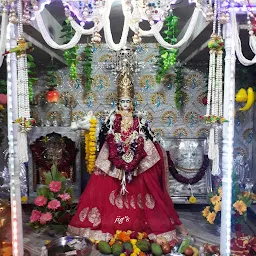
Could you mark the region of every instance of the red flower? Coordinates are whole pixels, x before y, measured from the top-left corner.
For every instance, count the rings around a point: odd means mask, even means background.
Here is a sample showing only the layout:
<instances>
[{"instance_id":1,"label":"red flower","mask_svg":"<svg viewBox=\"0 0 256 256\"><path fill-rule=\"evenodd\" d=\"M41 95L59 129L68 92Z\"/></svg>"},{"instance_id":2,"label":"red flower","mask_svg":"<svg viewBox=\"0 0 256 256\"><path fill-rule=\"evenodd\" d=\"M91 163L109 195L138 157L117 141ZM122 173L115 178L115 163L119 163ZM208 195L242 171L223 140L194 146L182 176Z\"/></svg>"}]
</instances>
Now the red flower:
<instances>
[{"instance_id":1,"label":"red flower","mask_svg":"<svg viewBox=\"0 0 256 256\"><path fill-rule=\"evenodd\" d=\"M61 184L62 185L60 181L51 181L49 185L49 189L53 192L59 192L61 188Z\"/></svg>"},{"instance_id":2,"label":"red flower","mask_svg":"<svg viewBox=\"0 0 256 256\"><path fill-rule=\"evenodd\" d=\"M47 213L43 213L40 218L40 223L41 225L45 225L47 221L48 222L52 220L52 214L49 212L45 212Z\"/></svg>"},{"instance_id":3,"label":"red flower","mask_svg":"<svg viewBox=\"0 0 256 256\"><path fill-rule=\"evenodd\" d=\"M70 194L66 193L62 194L61 193L58 197L62 199L62 201L68 201L70 198L71 200L71 198Z\"/></svg>"},{"instance_id":4,"label":"red flower","mask_svg":"<svg viewBox=\"0 0 256 256\"><path fill-rule=\"evenodd\" d=\"M30 218L30 222L33 222L31 223L39 221L42 214L41 212L37 210L33 210Z\"/></svg>"},{"instance_id":5,"label":"red flower","mask_svg":"<svg viewBox=\"0 0 256 256\"><path fill-rule=\"evenodd\" d=\"M47 208L50 209L54 210L58 209L61 205L59 201L57 199L53 199L55 200L52 200L48 203Z\"/></svg>"},{"instance_id":6,"label":"red flower","mask_svg":"<svg viewBox=\"0 0 256 256\"><path fill-rule=\"evenodd\" d=\"M42 206L46 205L47 201L47 199L43 196L38 196L36 199L35 197L34 204L38 206Z\"/></svg>"}]
</instances>

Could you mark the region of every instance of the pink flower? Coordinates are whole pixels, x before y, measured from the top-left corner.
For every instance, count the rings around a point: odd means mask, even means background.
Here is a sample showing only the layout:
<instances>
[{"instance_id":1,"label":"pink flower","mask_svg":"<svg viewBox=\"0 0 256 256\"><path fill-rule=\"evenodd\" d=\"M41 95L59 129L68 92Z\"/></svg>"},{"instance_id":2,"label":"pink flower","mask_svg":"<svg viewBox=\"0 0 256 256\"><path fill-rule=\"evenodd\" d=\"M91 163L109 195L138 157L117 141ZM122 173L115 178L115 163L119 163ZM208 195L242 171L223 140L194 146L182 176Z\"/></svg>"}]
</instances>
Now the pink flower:
<instances>
[{"instance_id":1,"label":"pink flower","mask_svg":"<svg viewBox=\"0 0 256 256\"><path fill-rule=\"evenodd\" d=\"M30 222L33 222L31 223L39 221L40 218L42 214L41 212L37 210L33 210L30 218Z\"/></svg>"},{"instance_id":2,"label":"pink flower","mask_svg":"<svg viewBox=\"0 0 256 256\"><path fill-rule=\"evenodd\" d=\"M35 197L34 204L38 206L42 206L46 205L47 201L47 199L43 196L38 196L36 199Z\"/></svg>"},{"instance_id":3,"label":"pink flower","mask_svg":"<svg viewBox=\"0 0 256 256\"><path fill-rule=\"evenodd\" d=\"M51 181L49 185L49 189L53 192L59 192L61 188L61 184L62 185L60 181Z\"/></svg>"},{"instance_id":4,"label":"pink flower","mask_svg":"<svg viewBox=\"0 0 256 256\"><path fill-rule=\"evenodd\" d=\"M57 199L53 199L55 200L52 200L48 203L47 208L50 209L54 210L58 209L61 205L59 201Z\"/></svg>"},{"instance_id":5,"label":"pink flower","mask_svg":"<svg viewBox=\"0 0 256 256\"><path fill-rule=\"evenodd\" d=\"M40 218L40 224L45 225L46 223L47 222L52 220L52 214L49 212L45 212L47 213L43 213Z\"/></svg>"},{"instance_id":6,"label":"pink flower","mask_svg":"<svg viewBox=\"0 0 256 256\"><path fill-rule=\"evenodd\" d=\"M67 201L71 198L70 194L66 193L62 194L60 194L57 196L63 200L61 201Z\"/></svg>"}]
</instances>

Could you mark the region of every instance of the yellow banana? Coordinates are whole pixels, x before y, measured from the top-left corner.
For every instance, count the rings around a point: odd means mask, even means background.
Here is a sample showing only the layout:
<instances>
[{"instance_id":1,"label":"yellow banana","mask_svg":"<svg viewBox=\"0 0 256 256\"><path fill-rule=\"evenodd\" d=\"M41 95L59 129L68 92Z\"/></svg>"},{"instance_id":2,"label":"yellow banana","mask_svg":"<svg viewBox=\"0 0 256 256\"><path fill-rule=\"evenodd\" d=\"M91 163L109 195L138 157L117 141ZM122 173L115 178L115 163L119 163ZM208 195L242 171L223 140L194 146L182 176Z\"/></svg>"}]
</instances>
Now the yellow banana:
<instances>
[{"instance_id":1,"label":"yellow banana","mask_svg":"<svg viewBox=\"0 0 256 256\"><path fill-rule=\"evenodd\" d=\"M254 103L255 101L255 94L252 88L250 86L247 90L247 97L248 95L247 101L244 107L243 107L238 110L242 111L246 111L250 109Z\"/></svg>"},{"instance_id":2,"label":"yellow banana","mask_svg":"<svg viewBox=\"0 0 256 256\"><path fill-rule=\"evenodd\" d=\"M241 88L236 95L236 98L235 98L237 102L246 102L248 98L248 96L246 90L243 88Z\"/></svg>"},{"instance_id":3,"label":"yellow banana","mask_svg":"<svg viewBox=\"0 0 256 256\"><path fill-rule=\"evenodd\" d=\"M193 256L198 256L199 255L199 251L196 247L190 246L192 249L194 253Z\"/></svg>"}]
</instances>

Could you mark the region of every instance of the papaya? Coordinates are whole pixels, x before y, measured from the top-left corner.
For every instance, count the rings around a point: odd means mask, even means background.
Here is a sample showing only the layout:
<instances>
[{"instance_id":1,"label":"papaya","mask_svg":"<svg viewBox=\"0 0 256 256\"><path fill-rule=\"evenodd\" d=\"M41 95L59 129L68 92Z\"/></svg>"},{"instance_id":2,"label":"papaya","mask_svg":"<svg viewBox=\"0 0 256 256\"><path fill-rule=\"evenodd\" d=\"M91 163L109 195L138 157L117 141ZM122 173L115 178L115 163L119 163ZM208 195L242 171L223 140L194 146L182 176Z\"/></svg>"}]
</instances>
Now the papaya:
<instances>
[{"instance_id":1,"label":"papaya","mask_svg":"<svg viewBox=\"0 0 256 256\"><path fill-rule=\"evenodd\" d=\"M100 241L98 244L98 249L101 253L106 254L111 254L112 252L110 245L106 242L104 241Z\"/></svg>"},{"instance_id":2,"label":"papaya","mask_svg":"<svg viewBox=\"0 0 256 256\"><path fill-rule=\"evenodd\" d=\"M160 245L156 243L152 243L151 246L151 251L154 256L161 256L163 253L162 249Z\"/></svg>"},{"instance_id":3,"label":"papaya","mask_svg":"<svg viewBox=\"0 0 256 256\"><path fill-rule=\"evenodd\" d=\"M136 246L143 252L148 252L150 249L150 242L148 240L144 239L137 241Z\"/></svg>"},{"instance_id":4,"label":"papaya","mask_svg":"<svg viewBox=\"0 0 256 256\"><path fill-rule=\"evenodd\" d=\"M129 242L125 242L124 244L123 242L124 251L130 252L128 253L131 254L133 250L133 247L131 243Z\"/></svg>"},{"instance_id":5,"label":"papaya","mask_svg":"<svg viewBox=\"0 0 256 256\"><path fill-rule=\"evenodd\" d=\"M112 246L112 254L115 256L119 256L123 251L123 245L120 243L114 243Z\"/></svg>"}]
</instances>

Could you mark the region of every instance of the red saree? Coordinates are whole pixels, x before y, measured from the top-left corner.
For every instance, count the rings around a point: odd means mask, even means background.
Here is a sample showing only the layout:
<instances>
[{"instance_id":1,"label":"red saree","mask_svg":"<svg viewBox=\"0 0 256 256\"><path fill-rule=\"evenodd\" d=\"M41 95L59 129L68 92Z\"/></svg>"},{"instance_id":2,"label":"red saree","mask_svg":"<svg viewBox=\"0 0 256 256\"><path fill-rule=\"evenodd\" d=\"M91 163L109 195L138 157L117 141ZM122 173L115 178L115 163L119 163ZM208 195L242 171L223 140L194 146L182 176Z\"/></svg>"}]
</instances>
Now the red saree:
<instances>
[{"instance_id":1,"label":"red saree","mask_svg":"<svg viewBox=\"0 0 256 256\"><path fill-rule=\"evenodd\" d=\"M130 230L140 232L146 232L152 240L159 235L166 237L170 241L176 237L175 226L181 225L177 212L175 211L173 203L168 193L168 178L166 155L158 143L154 143L150 140L145 140L143 146L143 159L140 159L139 165L133 173L133 177L131 182L126 182L126 188L127 192L123 195L120 193L121 185L120 185L124 172L112 164L115 153L111 152L113 145L109 142L104 144L96 161L96 166L95 171L92 175L88 184L81 196L76 213L68 227L68 233L91 238L98 240L109 240L117 230L121 230L125 231Z\"/></svg>"}]
</instances>

